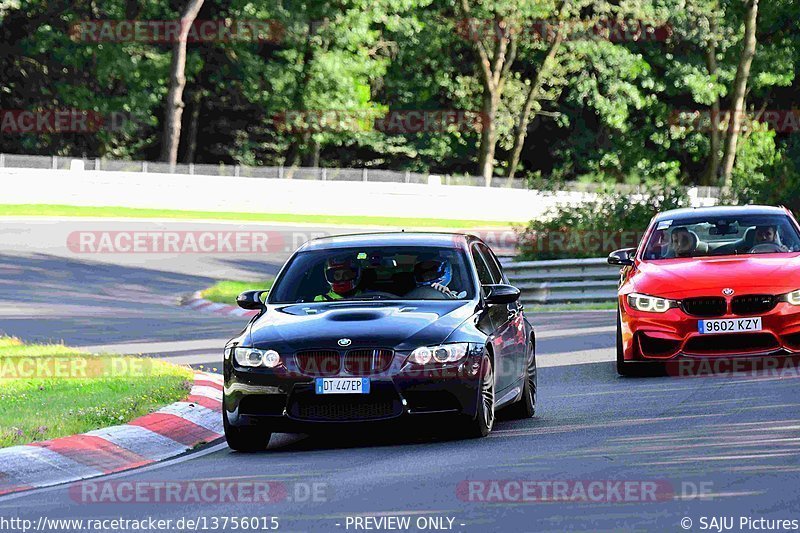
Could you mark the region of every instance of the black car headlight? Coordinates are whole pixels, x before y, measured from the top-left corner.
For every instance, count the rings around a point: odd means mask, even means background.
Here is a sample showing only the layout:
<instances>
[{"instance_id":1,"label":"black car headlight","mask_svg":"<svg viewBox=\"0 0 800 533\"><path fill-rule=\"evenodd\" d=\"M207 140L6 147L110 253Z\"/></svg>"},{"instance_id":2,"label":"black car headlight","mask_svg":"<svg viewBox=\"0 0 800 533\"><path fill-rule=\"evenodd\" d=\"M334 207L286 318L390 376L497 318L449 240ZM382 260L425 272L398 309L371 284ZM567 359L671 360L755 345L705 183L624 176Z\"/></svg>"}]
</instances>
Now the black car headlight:
<instances>
[{"instance_id":1,"label":"black car headlight","mask_svg":"<svg viewBox=\"0 0 800 533\"><path fill-rule=\"evenodd\" d=\"M796 306L800 306L800 289L789 293L782 296L781 300L787 302L792 305Z\"/></svg>"},{"instance_id":2,"label":"black car headlight","mask_svg":"<svg viewBox=\"0 0 800 533\"><path fill-rule=\"evenodd\" d=\"M237 364L242 367L259 367L274 368L281 364L281 358L278 352L274 350L261 350L253 348L242 348L238 347L234 349L234 358Z\"/></svg>"},{"instance_id":3,"label":"black car headlight","mask_svg":"<svg viewBox=\"0 0 800 533\"><path fill-rule=\"evenodd\" d=\"M631 308L638 311L654 313L664 313L673 308L678 308L678 302L672 300L641 294L634 293L628 295L627 300Z\"/></svg>"},{"instance_id":4,"label":"black car headlight","mask_svg":"<svg viewBox=\"0 0 800 533\"><path fill-rule=\"evenodd\" d=\"M466 357L470 350L470 343L452 343L431 347L424 346L416 349L408 357L407 361L418 366L422 366L439 363L440 364L455 363L460 361Z\"/></svg>"}]
</instances>

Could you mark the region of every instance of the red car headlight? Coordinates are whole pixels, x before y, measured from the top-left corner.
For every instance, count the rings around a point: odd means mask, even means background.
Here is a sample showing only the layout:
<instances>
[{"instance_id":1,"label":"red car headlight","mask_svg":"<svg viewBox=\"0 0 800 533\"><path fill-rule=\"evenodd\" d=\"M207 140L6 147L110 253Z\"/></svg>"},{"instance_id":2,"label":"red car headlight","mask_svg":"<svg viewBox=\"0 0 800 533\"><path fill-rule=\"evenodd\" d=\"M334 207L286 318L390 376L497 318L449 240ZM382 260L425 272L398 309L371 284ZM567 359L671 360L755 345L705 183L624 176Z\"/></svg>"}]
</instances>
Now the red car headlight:
<instances>
[{"instance_id":1,"label":"red car headlight","mask_svg":"<svg viewBox=\"0 0 800 533\"><path fill-rule=\"evenodd\" d=\"M678 308L678 303L677 301L636 293L628 294L627 301L631 308L638 311L654 313L664 313L673 308Z\"/></svg>"},{"instance_id":2,"label":"red car headlight","mask_svg":"<svg viewBox=\"0 0 800 533\"><path fill-rule=\"evenodd\" d=\"M800 306L800 290L797 290L784 295L783 294L782 300L787 302L791 304L791 305Z\"/></svg>"}]
</instances>

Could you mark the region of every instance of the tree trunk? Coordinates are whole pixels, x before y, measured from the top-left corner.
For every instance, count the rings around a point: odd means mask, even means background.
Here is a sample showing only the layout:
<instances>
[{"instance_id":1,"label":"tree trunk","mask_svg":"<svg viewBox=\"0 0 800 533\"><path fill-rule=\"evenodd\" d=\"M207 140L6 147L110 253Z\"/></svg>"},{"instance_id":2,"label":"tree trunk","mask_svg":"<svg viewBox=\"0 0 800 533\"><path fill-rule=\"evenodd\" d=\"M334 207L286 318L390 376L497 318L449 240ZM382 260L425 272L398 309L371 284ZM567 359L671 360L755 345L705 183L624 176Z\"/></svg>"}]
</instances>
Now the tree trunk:
<instances>
[{"instance_id":1,"label":"tree trunk","mask_svg":"<svg viewBox=\"0 0 800 533\"><path fill-rule=\"evenodd\" d=\"M185 74L185 69L187 49L187 39L190 28L197 16L205 0L188 0L187 4L180 21L181 26L178 40L174 43L170 71L170 87L167 97L165 115L164 136L162 146L161 159L173 165L177 163L178 149L181 131L181 121L184 105L182 99L184 88L186 83Z\"/></svg>"},{"instance_id":2,"label":"tree trunk","mask_svg":"<svg viewBox=\"0 0 800 533\"><path fill-rule=\"evenodd\" d=\"M491 182L493 175L495 153L497 140L496 119L499 102L495 95L486 90L483 98L484 102L482 111L483 113L482 121L481 140L479 151L479 169L487 187L491 186Z\"/></svg>"},{"instance_id":3,"label":"tree trunk","mask_svg":"<svg viewBox=\"0 0 800 533\"><path fill-rule=\"evenodd\" d=\"M199 92L196 92L192 99L188 135L188 142L184 156L184 162L188 164L194 162L196 154L198 127L199 129L199 119L201 103L201 96Z\"/></svg>"},{"instance_id":4,"label":"tree trunk","mask_svg":"<svg viewBox=\"0 0 800 533\"><path fill-rule=\"evenodd\" d=\"M745 31L742 54L738 66L733 88L732 105L724 151L721 167L722 171L721 181L724 187L730 187L736 154L739 132L745 105L745 98L752 61L756 51L757 40L756 33L756 26L759 0L747 0L747 11L745 17Z\"/></svg>"},{"instance_id":5,"label":"tree trunk","mask_svg":"<svg viewBox=\"0 0 800 533\"><path fill-rule=\"evenodd\" d=\"M710 111L710 135L709 133L710 146L706 169L701 183L704 185L713 185L717 178L719 172L721 140L720 121L720 98L717 96L712 104ZM707 69L710 76L715 76L717 72L716 51L716 44L713 37L716 33L715 28L712 26L712 38L708 43L706 53L706 59Z\"/></svg>"},{"instance_id":6,"label":"tree trunk","mask_svg":"<svg viewBox=\"0 0 800 533\"><path fill-rule=\"evenodd\" d=\"M475 22L471 17L471 11L469 0L461 0L461 8L468 22L470 34L475 35L473 45L478 58L478 65L483 87L482 124L481 138L479 150L479 171L485 180L486 186L490 186L494 168L494 159L497 141L497 133L496 120L505 84L516 56L517 48L510 22L498 16L494 19L494 23L497 27L497 34L491 37L497 41L491 54L489 49L482 40L480 30L475 27Z\"/></svg>"},{"instance_id":7,"label":"tree trunk","mask_svg":"<svg viewBox=\"0 0 800 533\"><path fill-rule=\"evenodd\" d=\"M538 100L539 94L544 84L544 79L549 73L550 64L554 61L563 39L563 25L559 23L559 28L542 64L537 72L535 77L530 86L515 134L514 145L509 165L508 176L509 185L513 180L518 166L530 121L533 104Z\"/></svg>"}]
</instances>

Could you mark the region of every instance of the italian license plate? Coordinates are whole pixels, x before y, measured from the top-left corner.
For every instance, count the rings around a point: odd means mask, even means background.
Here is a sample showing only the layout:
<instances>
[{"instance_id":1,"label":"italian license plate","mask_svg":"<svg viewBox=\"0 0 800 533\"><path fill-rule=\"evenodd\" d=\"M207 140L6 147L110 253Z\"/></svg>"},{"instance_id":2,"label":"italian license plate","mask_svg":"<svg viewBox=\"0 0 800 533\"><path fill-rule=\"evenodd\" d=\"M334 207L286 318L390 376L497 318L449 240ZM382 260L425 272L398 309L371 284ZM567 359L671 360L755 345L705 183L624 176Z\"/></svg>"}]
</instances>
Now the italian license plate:
<instances>
[{"instance_id":1,"label":"italian license plate","mask_svg":"<svg viewBox=\"0 0 800 533\"><path fill-rule=\"evenodd\" d=\"M369 394L370 390L370 380L367 378L315 378L315 390L316 394Z\"/></svg>"},{"instance_id":2,"label":"italian license plate","mask_svg":"<svg viewBox=\"0 0 800 533\"><path fill-rule=\"evenodd\" d=\"M758 331L762 330L762 317L756 317L754 318L730 319L700 320L698 327L699 333L704 334L711 334L732 333Z\"/></svg>"}]
</instances>

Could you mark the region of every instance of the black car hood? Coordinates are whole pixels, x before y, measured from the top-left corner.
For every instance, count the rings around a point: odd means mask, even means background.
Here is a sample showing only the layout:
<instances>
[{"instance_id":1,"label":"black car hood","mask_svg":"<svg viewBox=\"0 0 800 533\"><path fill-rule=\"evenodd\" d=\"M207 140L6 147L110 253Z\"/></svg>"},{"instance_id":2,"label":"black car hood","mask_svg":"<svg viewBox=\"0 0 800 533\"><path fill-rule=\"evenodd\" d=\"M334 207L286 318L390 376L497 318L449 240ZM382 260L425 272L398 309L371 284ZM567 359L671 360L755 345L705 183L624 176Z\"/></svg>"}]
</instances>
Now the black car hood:
<instances>
[{"instance_id":1,"label":"black car hood","mask_svg":"<svg viewBox=\"0 0 800 533\"><path fill-rule=\"evenodd\" d=\"M453 331L476 312L476 301L422 301L334 302L306 304L270 305L267 312L251 324L245 343L252 347L288 352L307 349L342 349L338 343L339 339L351 339L348 348L369 347L386 347L401 350L412 349L424 345L434 345L445 341Z\"/></svg>"}]
</instances>

